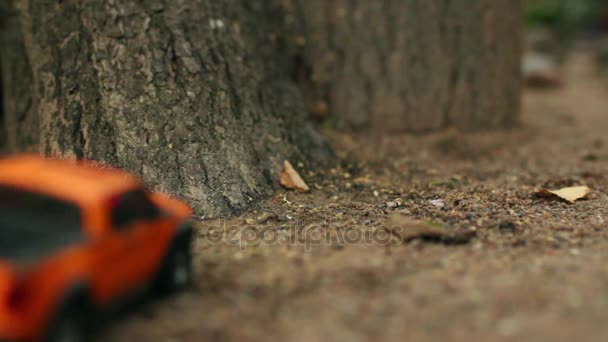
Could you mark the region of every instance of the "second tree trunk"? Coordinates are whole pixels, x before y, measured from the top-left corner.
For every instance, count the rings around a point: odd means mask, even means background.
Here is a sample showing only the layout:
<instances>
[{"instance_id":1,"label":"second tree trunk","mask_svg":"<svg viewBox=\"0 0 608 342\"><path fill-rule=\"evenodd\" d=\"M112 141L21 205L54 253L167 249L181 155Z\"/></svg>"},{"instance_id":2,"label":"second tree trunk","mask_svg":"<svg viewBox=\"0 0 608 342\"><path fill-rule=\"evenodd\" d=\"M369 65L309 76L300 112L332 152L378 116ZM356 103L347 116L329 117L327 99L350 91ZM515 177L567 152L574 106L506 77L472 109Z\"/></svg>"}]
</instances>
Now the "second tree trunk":
<instances>
[{"instance_id":1,"label":"second tree trunk","mask_svg":"<svg viewBox=\"0 0 608 342\"><path fill-rule=\"evenodd\" d=\"M422 132L452 126L467 130L510 127L518 120L520 95L520 64L523 34L523 9L521 1L505 0L393 0L378 1L358 0L283 0L295 33L292 40L302 60L298 77L311 108L327 108L332 115L336 115L341 126L351 128L374 128L396 131Z\"/></svg>"}]
</instances>

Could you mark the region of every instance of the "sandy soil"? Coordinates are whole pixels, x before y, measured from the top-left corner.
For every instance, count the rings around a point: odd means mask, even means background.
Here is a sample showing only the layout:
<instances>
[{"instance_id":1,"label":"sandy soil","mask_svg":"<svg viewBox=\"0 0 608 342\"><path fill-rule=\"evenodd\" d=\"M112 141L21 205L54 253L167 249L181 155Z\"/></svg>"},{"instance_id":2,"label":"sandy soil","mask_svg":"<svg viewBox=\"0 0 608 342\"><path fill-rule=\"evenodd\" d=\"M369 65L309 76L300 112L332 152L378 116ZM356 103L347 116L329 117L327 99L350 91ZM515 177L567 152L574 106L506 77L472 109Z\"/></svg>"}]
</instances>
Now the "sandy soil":
<instances>
[{"instance_id":1,"label":"sandy soil","mask_svg":"<svg viewBox=\"0 0 608 342\"><path fill-rule=\"evenodd\" d=\"M608 83L597 75L588 56L578 53L572 57L565 70L566 88L550 91L526 91L522 126L511 132L478 134L470 137L452 131L428 136L351 136L327 131L341 161L339 168L328 170L311 170L301 164L301 173L313 190L309 195L282 190L253 212L234 219L201 222L196 243L197 289L142 308L109 327L104 341L290 340L294 341L425 340L542 340L605 339L608 324ZM461 229L474 230L477 236L463 244L447 244L443 240L418 239L405 243L387 235L383 228L393 213L430 223L434 227L451 231ZM544 186L555 188L572 185L586 185L594 189L586 199L572 204L535 196L535 191ZM443 199L443 208L428 201Z\"/></svg>"}]
</instances>

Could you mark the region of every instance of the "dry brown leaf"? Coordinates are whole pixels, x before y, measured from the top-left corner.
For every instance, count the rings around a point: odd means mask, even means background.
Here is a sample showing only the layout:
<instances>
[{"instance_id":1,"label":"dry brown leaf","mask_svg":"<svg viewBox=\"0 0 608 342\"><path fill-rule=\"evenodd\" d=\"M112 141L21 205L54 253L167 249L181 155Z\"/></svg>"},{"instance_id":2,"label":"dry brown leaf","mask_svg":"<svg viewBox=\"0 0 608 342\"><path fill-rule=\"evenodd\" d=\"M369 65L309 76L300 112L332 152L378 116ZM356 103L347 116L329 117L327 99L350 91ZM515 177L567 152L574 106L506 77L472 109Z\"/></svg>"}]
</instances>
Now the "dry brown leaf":
<instances>
[{"instance_id":1,"label":"dry brown leaf","mask_svg":"<svg viewBox=\"0 0 608 342\"><path fill-rule=\"evenodd\" d=\"M442 243L447 244L459 244L468 243L476 234L475 230L455 229L453 230L434 226L429 223L423 221L415 220L409 218L400 213L395 213L390 216L385 227L386 231L405 243L418 239L425 241Z\"/></svg>"},{"instance_id":2,"label":"dry brown leaf","mask_svg":"<svg viewBox=\"0 0 608 342\"><path fill-rule=\"evenodd\" d=\"M285 160L283 168L280 175L280 184L286 188L293 189L299 192L307 192L311 190L308 186L293 167L289 161Z\"/></svg>"},{"instance_id":3,"label":"dry brown leaf","mask_svg":"<svg viewBox=\"0 0 608 342\"><path fill-rule=\"evenodd\" d=\"M555 197L555 196L571 203L573 203L577 200L583 198L590 192L590 188L586 186L578 186L574 187L568 187L557 190L542 189L538 191L539 194L545 196Z\"/></svg>"}]
</instances>

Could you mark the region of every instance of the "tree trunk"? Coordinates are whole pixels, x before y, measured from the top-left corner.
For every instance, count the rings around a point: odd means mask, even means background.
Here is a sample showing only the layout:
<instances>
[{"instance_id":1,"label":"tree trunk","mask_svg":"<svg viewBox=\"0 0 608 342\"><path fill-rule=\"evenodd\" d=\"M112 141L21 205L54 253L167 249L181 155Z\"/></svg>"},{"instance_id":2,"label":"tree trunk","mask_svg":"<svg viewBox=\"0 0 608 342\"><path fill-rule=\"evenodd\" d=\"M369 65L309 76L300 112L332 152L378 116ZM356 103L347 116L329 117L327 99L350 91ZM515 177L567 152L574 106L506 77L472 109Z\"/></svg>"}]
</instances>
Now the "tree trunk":
<instances>
[{"instance_id":1,"label":"tree trunk","mask_svg":"<svg viewBox=\"0 0 608 342\"><path fill-rule=\"evenodd\" d=\"M0 4L3 25L0 52L6 143L12 151L35 150L48 154L94 159L140 174L151 187L186 198L202 216L215 216L237 212L271 191L283 159L306 162L327 160L331 153L307 120L304 99L321 113L327 108L347 127L373 126L403 131L425 131L452 125L467 129L511 126L516 121L519 104L519 67L522 29L519 2L510 0L175 0L35 0L4 0Z\"/></svg>"},{"instance_id":2,"label":"tree trunk","mask_svg":"<svg viewBox=\"0 0 608 342\"><path fill-rule=\"evenodd\" d=\"M272 35L277 17L266 1L210 0L182 0L172 1L150 0L64 0L14 0L11 7L4 3L6 17L1 50L8 142L12 150L39 150L47 154L98 160L139 173L151 187L181 196L189 201L200 215L215 216L237 212L268 193L285 158L296 161L322 160L330 155L329 149L308 122L299 90L289 79L286 65L276 52L278 37Z\"/></svg>"},{"instance_id":3,"label":"tree trunk","mask_svg":"<svg viewBox=\"0 0 608 342\"><path fill-rule=\"evenodd\" d=\"M518 120L521 83L520 68L523 40L523 5L521 0L387 0L383 1L353 0L282 0L294 28L292 41L300 46L299 52L302 63L299 79L310 108L328 108L330 113L338 117L340 126L353 128L374 127L381 130L421 132L451 126L467 130L510 127Z\"/></svg>"}]
</instances>

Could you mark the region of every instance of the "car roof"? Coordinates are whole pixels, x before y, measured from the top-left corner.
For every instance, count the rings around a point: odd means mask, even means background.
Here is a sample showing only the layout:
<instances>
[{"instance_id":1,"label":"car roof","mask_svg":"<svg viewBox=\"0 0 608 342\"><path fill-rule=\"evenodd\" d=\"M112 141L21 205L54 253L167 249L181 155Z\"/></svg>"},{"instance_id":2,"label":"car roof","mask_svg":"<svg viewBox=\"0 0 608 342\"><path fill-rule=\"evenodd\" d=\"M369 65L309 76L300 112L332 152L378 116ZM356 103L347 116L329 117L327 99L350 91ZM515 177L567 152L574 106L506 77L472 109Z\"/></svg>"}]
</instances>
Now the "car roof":
<instances>
[{"instance_id":1,"label":"car roof","mask_svg":"<svg viewBox=\"0 0 608 342\"><path fill-rule=\"evenodd\" d=\"M22 155L0 159L0 185L7 185L30 191L44 194L81 205L105 199L109 197L135 188L141 185L138 179L121 170L106 167L90 161L76 161L48 158L37 155Z\"/></svg>"}]
</instances>

